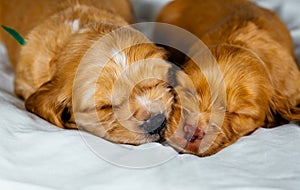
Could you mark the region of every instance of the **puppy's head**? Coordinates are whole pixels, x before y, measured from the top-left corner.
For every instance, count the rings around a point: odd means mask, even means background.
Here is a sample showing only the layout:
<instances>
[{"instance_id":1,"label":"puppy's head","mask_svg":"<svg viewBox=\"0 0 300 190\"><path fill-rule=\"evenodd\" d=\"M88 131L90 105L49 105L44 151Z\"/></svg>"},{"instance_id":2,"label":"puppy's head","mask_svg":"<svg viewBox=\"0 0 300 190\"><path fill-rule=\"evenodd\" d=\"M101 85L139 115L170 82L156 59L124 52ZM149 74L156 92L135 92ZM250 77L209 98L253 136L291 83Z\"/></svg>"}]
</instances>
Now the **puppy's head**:
<instances>
[{"instance_id":1,"label":"puppy's head","mask_svg":"<svg viewBox=\"0 0 300 190\"><path fill-rule=\"evenodd\" d=\"M165 61L165 54L164 50L154 45L144 36L139 32L129 27L123 28L116 28L112 26L104 26L98 25L93 27L93 31L86 31L74 38L72 44L67 46L56 60L56 67L55 74L51 81L45 84L26 101L26 108L61 127L83 129L93 134L118 143L139 144L154 141L159 141L164 132L165 125L168 123L173 113L174 92L170 85L168 76L171 65Z\"/></svg>"},{"instance_id":2,"label":"puppy's head","mask_svg":"<svg viewBox=\"0 0 300 190\"><path fill-rule=\"evenodd\" d=\"M235 47L225 46L211 48L211 51L217 62L210 58L203 57L195 58L195 61L191 60L186 63L184 70L187 76L177 74L179 85L176 89L179 95L182 108L182 119L178 126L168 125L165 133L165 137L170 145L174 147L183 153L189 153L201 156L206 156L211 155L219 151L225 147L233 143L241 137L250 133L259 127L264 125L267 116L270 112L270 102L273 91L266 68L262 65L261 61L257 57L245 50ZM200 68L195 62L200 64Z\"/></svg>"}]
</instances>

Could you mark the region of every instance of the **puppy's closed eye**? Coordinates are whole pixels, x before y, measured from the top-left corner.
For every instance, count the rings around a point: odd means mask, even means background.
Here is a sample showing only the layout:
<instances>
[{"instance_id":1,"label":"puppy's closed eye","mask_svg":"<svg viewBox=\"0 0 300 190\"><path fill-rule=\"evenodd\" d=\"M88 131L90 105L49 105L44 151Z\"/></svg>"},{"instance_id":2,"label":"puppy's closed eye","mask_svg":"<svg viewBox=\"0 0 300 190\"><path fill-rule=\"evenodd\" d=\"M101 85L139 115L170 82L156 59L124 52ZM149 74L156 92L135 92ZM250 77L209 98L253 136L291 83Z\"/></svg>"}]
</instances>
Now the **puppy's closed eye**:
<instances>
[{"instance_id":1,"label":"puppy's closed eye","mask_svg":"<svg viewBox=\"0 0 300 190\"><path fill-rule=\"evenodd\" d=\"M104 110L108 110L112 109L113 106L110 104L106 104L102 105L96 106L96 109L99 111Z\"/></svg>"}]
</instances>

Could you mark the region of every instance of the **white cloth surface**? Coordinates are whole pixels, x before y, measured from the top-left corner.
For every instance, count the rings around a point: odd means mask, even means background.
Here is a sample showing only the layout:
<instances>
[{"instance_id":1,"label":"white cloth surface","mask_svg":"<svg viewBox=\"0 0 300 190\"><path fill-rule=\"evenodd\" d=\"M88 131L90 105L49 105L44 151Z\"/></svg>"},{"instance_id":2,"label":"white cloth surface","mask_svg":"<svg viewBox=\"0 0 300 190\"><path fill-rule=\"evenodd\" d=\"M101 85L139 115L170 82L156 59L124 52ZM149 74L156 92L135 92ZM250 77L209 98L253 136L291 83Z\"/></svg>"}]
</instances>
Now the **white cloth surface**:
<instances>
[{"instance_id":1,"label":"white cloth surface","mask_svg":"<svg viewBox=\"0 0 300 190\"><path fill-rule=\"evenodd\" d=\"M210 157L202 158L191 155L178 155L172 148L155 143L146 144L139 146L117 145L83 132L60 129L24 110L24 102L15 97L13 90L13 73L6 56L5 49L0 46L0 189L24 190L83 189L87 190L102 189L107 190L120 189L124 190L141 189L155 189L159 190L170 189L174 190L189 189L213 190L218 189L227 190L298 190L300 186L300 127L294 124L290 124L271 129L259 129L251 135L243 138L233 145ZM260 0L259 4L277 11L290 28L295 44L298 57L300 53L300 0ZM154 21L157 11L169 0L133 0L138 21Z\"/></svg>"}]
</instances>

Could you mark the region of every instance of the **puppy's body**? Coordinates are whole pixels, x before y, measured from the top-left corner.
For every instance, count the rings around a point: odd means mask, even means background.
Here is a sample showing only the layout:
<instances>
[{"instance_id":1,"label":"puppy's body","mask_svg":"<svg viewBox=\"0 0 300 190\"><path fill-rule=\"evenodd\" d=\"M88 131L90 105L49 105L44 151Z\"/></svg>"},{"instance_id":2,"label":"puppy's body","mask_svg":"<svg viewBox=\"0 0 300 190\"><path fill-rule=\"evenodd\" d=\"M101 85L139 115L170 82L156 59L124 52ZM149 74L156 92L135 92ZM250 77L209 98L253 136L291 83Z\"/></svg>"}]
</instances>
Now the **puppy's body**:
<instances>
[{"instance_id":1,"label":"puppy's body","mask_svg":"<svg viewBox=\"0 0 300 190\"><path fill-rule=\"evenodd\" d=\"M133 23L134 19L130 2L127 0L42 0L44 1L36 0L25 0L21 1L17 0L4 0L0 2L0 23L3 25L8 26L17 30L22 36L26 36L33 28L42 23L51 16L75 5L80 5L79 4L88 6L103 10L106 10L116 15L116 14L123 18L127 23ZM1 30L0 35L6 46L8 50L10 61L15 68L18 61L19 55L20 45L8 34L5 31Z\"/></svg>"},{"instance_id":2,"label":"puppy's body","mask_svg":"<svg viewBox=\"0 0 300 190\"><path fill-rule=\"evenodd\" d=\"M24 36L27 43L21 48L20 55L17 49L18 44L9 36L4 37L15 71L15 90L18 95L25 99L26 108L32 112L60 127L86 130L96 135L115 142L137 144L160 140L165 121L171 115L173 96L168 84L168 72L170 65L164 60L165 52L151 43L144 35L128 26L124 27L133 21L133 16L130 1L124 0L56 0L35 1L25 0L20 2L14 1L2 2L2 7L5 11L2 24L14 28ZM145 59L156 59L155 63L151 63Z\"/></svg>"},{"instance_id":3,"label":"puppy's body","mask_svg":"<svg viewBox=\"0 0 300 190\"><path fill-rule=\"evenodd\" d=\"M33 0L34 1L26 0L22 1L2 1L3 17L1 17L1 24L14 28L23 36L25 37L28 42L21 52L24 55L20 55L20 45L10 36L2 30L3 38L8 50L8 54L15 69L15 83L16 93L25 99L44 83L51 79L52 75L50 69L50 61L61 49L68 41L70 37L73 33L77 33L85 28L89 24L99 22L113 23L117 25L123 26L133 21L132 11L130 3L126 0L119 1L99 0L78 1L78 0L53 1L47 0L43 1Z\"/></svg>"},{"instance_id":4,"label":"puppy's body","mask_svg":"<svg viewBox=\"0 0 300 190\"><path fill-rule=\"evenodd\" d=\"M189 31L201 39L207 45L218 64L218 67L213 66L213 62L208 58L201 58L202 64L212 65L200 70L193 60L188 61L182 66L194 84L181 83L177 89L186 97L193 96L198 98L190 97L182 100L183 107L186 111L184 115L184 122L179 126L168 126L166 135L172 145L184 152L204 156L210 155L233 143L242 136L246 135L263 126L270 127L300 118L299 110L297 106L300 102L300 75L295 61L292 41L287 28L280 20L277 15L248 1L242 0L175 0L163 8L158 17L157 21L176 25ZM217 124L210 120L212 115L221 120L225 115L223 124ZM221 85L224 81L226 96L222 101ZM168 40L172 41L177 40L175 35L167 35ZM223 80L219 80L222 76L218 75L217 68L223 75ZM188 134L193 128L196 134ZM212 101L216 107L212 109ZM220 95L215 95L219 89Z\"/></svg>"}]
</instances>

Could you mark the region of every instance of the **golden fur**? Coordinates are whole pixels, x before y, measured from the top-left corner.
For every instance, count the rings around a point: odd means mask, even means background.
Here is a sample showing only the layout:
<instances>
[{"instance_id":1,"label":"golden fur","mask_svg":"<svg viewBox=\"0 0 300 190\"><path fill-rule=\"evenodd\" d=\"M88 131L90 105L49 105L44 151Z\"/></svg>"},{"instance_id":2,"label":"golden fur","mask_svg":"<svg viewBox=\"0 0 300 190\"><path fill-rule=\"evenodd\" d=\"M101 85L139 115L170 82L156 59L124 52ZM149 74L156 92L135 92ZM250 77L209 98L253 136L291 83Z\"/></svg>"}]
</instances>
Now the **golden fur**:
<instances>
[{"instance_id":1,"label":"golden fur","mask_svg":"<svg viewBox=\"0 0 300 190\"><path fill-rule=\"evenodd\" d=\"M71 6L69 5L81 4L99 9L104 9L112 13L120 15L126 22L130 23L134 23L134 17L132 11L132 7L129 0L87 0L88 1L80 0L42 0L44 1L36 0L26 0L22 1L16 0L1 0L0 5L0 21L1 25L5 25L15 29L22 35L25 36L35 27L54 14L59 12ZM15 67L17 63L19 58L20 46L16 41L12 39L10 35L5 32L1 29L0 34L0 39L2 39L6 46L8 50L9 57L13 66ZM58 26L53 23L54 27L58 27Z\"/></svg>"},{"instance_id":2,"label":"golden fur","mask_svg":"<svg viewBox=\"0 0 300 190\"><path fill-rule=\"evenodd\" d=\"M201 156L207 156L215 153L238 140L242 136L250 134L260 127L272 127L300 119L300 111L299 107L300 99L300 74L295 62L293 44L288 30L275 13L259 7L255 4L245 0L175 0L164 7L159 14L157 21L172 24L187 30L202 40L211 52L218 65L213 65L214 61L208 57L199 57L194 59L203 66L201 71L192 59L188 59L182 66L192 82L188 83L185 77L178 74L178 80L179 84L176 90L181 96L180 100L183 108L183 121L177 125L168 125L165 133L165 137L169 143L183 153L189 153ZM170 41L177 41L176 34L164 35ZM172 57L179 57L174 53ZM192 47L190 51L196 51ZM224 78L219 73L219 69Z\"/></svg>"},{"instance_id":3,"label":"golden fur","mask_svg":"<svg viewBox=\"0 0 300 190\"><path fill-rule=\"evenodd\" d=\"M24 0L20 1L13 0L0 2L3 9L0 23L14 28L24 36L27 42L21 49L19 54L19 46L8 34L3 34L15 72L15 90L17 95L23 98L27 109L45 119L62 128L82 129L109 140L120 143L139 144L152 141L158 141L161 137L164 124L171 115L172 106L174 99L174 94L168 83L168 73L171 66L165 60L165 51L151 43L144 35L130 27L120 28L133 22L132 9L129 0Z\"/></svg>"}]
</instances>

